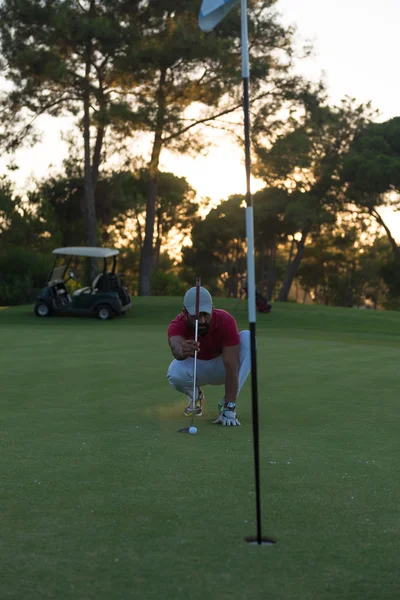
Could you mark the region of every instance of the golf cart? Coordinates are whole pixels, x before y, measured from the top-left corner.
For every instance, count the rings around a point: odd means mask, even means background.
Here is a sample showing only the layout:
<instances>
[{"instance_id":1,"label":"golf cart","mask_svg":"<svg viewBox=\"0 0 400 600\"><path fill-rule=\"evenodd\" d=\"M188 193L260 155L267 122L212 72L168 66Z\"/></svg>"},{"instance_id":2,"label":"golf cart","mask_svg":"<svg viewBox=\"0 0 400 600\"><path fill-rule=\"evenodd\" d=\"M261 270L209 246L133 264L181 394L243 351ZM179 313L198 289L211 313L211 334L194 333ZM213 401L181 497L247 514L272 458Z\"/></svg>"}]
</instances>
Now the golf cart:
<instances>
[{"instance_id":1,"label":"golf cart","mask_svg":"<svg viewBox=\"0 0 400 600\"><path fill-rule=\"evenodd\" d=\"M95 316L102 320L106 320L124 314L131 306L131 299L127 289L120 282L121 275L115 274L116 264L116 258L119 253L117 249L90 247L66 247L53 250L56 257L52 270L48 278L46 286L37 297L34 308L35 314L40 317L45 317L58 314L62 315ZM103 267L93 280L90 286L80 288L70 293L66 285L69 280L75 280L76 276L70 268L71 262L76 257L84 257L94 259L102 259ZM112 258L111 269L109 263Z\"/></svg>"}]
</instances>

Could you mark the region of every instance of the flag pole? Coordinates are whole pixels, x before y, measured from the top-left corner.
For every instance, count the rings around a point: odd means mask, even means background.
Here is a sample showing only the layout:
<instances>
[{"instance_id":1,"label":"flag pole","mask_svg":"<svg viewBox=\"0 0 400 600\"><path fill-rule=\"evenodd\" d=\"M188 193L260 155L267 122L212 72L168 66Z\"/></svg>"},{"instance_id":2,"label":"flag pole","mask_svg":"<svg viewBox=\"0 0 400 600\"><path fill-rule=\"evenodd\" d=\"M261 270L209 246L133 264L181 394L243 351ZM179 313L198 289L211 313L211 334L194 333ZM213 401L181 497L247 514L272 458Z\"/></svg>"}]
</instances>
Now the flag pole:
<instances>
[{"instance_id":1,"label":"flag pole","mask_svg":"<svg viewBox=\"0 0 400 600\"><path fill-rule=\"evenodd\" d=\"M251 153L250 130L249 87L249 62L248 37L247 0L241 0L241 39L242 61L243 95L245 150L246 196L246 225L247 247L247 276L248 298L248 315L250 332L251 354L252 414L253 428L256 504L257 544L262 544L261 517L260 471L259 450L259 427L258 404L257 364L256 349L256 319L255 286L254 239L254 226L253 203L251 188Z\"/></svg>"},{"instance_id":2,"label":"flag pole","mask_svg":"<svg viewBox=\"0 0 400 600\"><path fill-rule=\"evenodd\" d=\"M250 121L249 78L249 53L248 30L247 0L241 0L241 40L242 62L243 96L245 159L246 187L246 226L247 248L247 276L248 298L248 315L250 334L251 358L252 413L254 460L256 499L256 538L251 536L245 539L249 543L256 543L260 545L270 545L276 543L275 539L262 537L261 510L260 467L259 432L258 387L256 341L256 294L254 248L254 226L253 199L251 191L251 154Z\"/></svg>"},{"instance_id":3,"label":"flag pole","mask_svg":"<svg viewBox=\"0 0 400 600\"><path fill-rule=\"evenodd\" d=\"M277 542L271 538L262 538L261 523L260 463L259 452L259 429L256 342L256 298L254 248L254 226L253 203L251 191L251 158L249 92L249 54L248 29L247 0L241 0L241 44L242 66L245 151L246 195L246 226L247 248L247 275L248 297L248 314L250 334L251 358L252 406L253 439L256 495L256 511L257 533L256 537L250 536L244 539L250 544L269 545ZM237 0L203 0L199 16L199 26L204 31L211 31L239 1Z\"/></svg>"}]
</instances>

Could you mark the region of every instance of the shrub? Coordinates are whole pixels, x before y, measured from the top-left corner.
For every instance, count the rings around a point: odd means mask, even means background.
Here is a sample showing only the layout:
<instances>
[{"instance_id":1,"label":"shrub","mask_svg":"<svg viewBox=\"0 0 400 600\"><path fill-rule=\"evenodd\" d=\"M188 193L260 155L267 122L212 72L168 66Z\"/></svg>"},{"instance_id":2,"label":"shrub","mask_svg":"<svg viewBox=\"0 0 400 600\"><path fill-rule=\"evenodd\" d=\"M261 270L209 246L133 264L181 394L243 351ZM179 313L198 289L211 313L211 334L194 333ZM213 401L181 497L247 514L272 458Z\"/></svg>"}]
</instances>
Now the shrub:
<instances>
[{"instance_id":1,"label":"shrub","mask_svg":"<svg viewBox=\"0 0 400 600\"><path fill-rule=\"evenodd\" d=\"M9 306L29 303L32 302L35 296L35 291L33 285L32 279L30 275L18 275L5 277L4 278L0 272L0 306Z\"/></svg>"},{"instance_id":2,"label":"shrub","mask_svg":"<svg viewBox=\"0 0 400 600\"><path fill-rule=\"evenodd\" d=\"M152 295L157 296L181 296L186 292L186 287L181 281L178 276L159 270L152 275L151 282L151 291Z\"/></svg>"},{"instance_id":3,"label":"shrub","mask_svg":"<svg viewBox=\"0 0 400 600\"><path fill-rule=\"evenodd\" d=\"M52 261L52 257L47 257L24 248L14 248L0 249L0 305L15 305L33 302L37 291L43 287L51 267Z\"/></svg>"}]
</instances>

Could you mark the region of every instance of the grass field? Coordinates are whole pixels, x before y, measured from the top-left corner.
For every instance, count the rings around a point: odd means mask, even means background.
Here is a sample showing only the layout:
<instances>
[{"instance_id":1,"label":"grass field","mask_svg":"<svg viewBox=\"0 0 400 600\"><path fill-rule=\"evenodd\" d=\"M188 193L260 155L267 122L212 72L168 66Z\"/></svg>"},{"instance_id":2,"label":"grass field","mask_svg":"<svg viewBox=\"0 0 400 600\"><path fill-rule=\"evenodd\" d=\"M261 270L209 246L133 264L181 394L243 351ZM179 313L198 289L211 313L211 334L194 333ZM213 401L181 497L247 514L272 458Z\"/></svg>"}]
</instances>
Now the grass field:
<instances>
[{"instance_id":1,"label":"grass field","mask_svg":"<svg viewBox=\"0 0 400 600\"><path fill-rule=\"evenodd\" d=\"M178 435L177 428L188 424L183 416L184 398L168 386L165 376L170 359L165 327L180 309L180 298L135 298L133 310L123 318L108 322L68 318L37 319L29 307L0 310L0 388L1 408L0 515L0 600L182 600L264 600L268 598L283 600L398 600L400 593L400 510L399 430L400 426L400 313L275 304L271 314L259 316L257 326L260 417L263 533L279 539L275 547L248 547L242 539L256 532L250 382L246 383L237 405L242 427L225 429L211 424L220 395L218 388L206 388L206 413L198 422L198 436ZM217 306L231 310L242 329L247 326L246 305L223 299Z\"/></svg>"}]
</instances>

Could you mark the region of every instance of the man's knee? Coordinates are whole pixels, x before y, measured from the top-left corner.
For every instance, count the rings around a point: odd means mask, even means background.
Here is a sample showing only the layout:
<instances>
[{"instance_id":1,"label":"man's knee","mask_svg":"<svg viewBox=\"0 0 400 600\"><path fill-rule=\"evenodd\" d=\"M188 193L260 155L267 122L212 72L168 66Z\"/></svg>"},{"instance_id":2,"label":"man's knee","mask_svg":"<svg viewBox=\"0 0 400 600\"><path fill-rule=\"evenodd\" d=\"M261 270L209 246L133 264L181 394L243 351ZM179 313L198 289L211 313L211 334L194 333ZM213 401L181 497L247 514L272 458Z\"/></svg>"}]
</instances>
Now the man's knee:
<instances>
[{"instance_id":1,"label":"man's knee","mask_svg":"<svg viewBox=\"0 0 400 600\"><path fill-rule=\"evenodd\" d=\"M240 346L246 348L250 348L250 331L248 330L244 330L239 333L240 341Z\"/></svg>"},{"instance_id":2,"label":"man's knee","mask_svg":"<svg viewBox=\"0 0 400 600\"><path fill-rule=\"evenodd\" d=\"M167 373L167 378L171 386L177 389L184 387L192 381L193 377L193 368L191 371L189 363L189 359L182 361L175 360L171 362L171 363Z\"/></svg>"}]
</instances>

